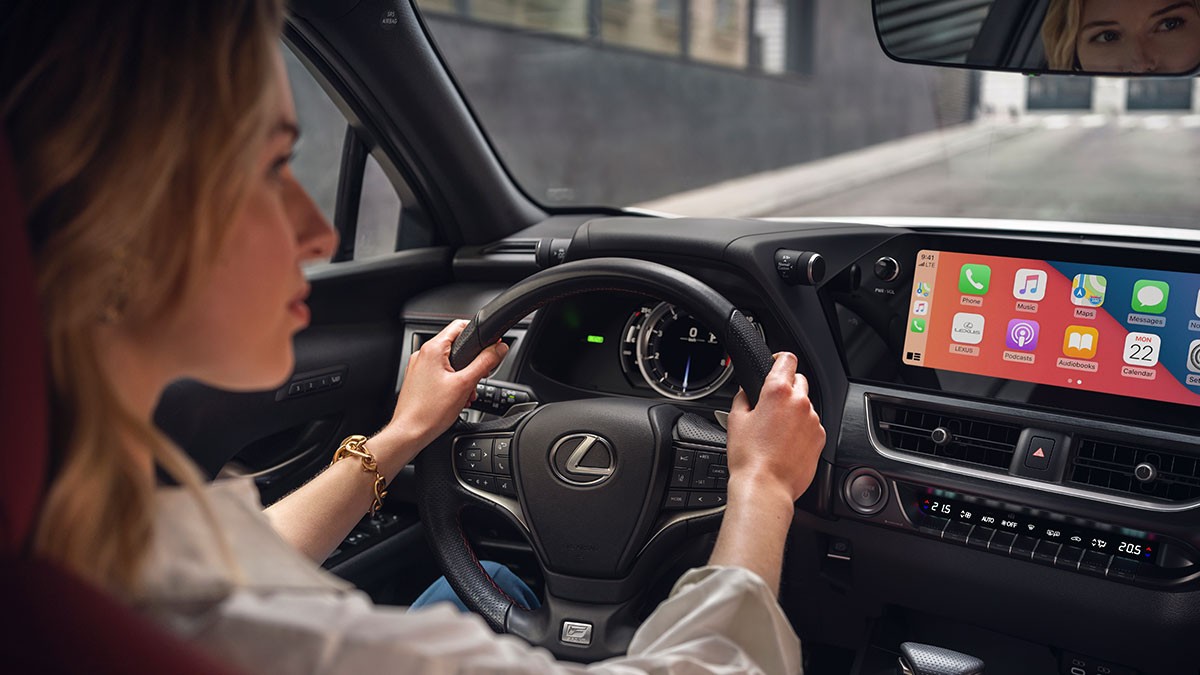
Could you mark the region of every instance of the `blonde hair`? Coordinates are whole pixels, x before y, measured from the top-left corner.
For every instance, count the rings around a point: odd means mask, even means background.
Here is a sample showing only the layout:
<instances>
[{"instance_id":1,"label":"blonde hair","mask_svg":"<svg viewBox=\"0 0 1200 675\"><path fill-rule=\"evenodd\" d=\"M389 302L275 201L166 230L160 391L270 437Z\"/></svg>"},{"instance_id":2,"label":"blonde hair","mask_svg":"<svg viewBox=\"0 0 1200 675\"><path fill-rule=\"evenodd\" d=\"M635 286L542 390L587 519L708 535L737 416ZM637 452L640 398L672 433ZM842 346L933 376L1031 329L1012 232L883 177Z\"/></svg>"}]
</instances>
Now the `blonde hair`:
<instances>
[{"instance_id":1,"label":"blonde hair","mask_svg":"<svg viewBox=\"0 0 1200 675\"><path fill-rule=\"evenodd\" d=\"M98 334L104 321L144 327L167 317L214 261L265 136L267 95L275 75L273 60L283 22L283 0L134 0L116 3L57 3L51 12L40 2L27 2L14 13L0 50L0 107L28 209L51 374L54 474L43 504L33 543L35 552L116 593L132 592L151 537L154 482L145 468L153 462L199 497L200 472L189 458L157 430L124 407L100 360Z\"/></svg>"},{"instance_id":2,"label":"blonde hair","mask_svg":"<svg viewBox=\"0 0 1200 675\"><path fill-rule=\"evenodd\" d=\"M1077 69L1076 44L1081 25L1083 0L1051 0L1042 27L1042 38L1049 69L1066 71Z\"/></svg>"}]
</instances>

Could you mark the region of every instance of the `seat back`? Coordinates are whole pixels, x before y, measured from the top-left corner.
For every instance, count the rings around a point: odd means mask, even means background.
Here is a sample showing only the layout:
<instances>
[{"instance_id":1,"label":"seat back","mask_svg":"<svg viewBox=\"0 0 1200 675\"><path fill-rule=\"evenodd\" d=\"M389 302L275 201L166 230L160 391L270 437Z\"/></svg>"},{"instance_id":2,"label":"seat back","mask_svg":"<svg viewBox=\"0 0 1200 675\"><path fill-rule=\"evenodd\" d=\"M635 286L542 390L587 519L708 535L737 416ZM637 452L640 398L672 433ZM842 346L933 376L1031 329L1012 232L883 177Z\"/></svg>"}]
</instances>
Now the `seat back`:
<instances>
[{"instance_id":1,"label":"seat back","mask_svg":"<svg viewBox=\"0 0 1200 675\"><path fill-rule=\"evenodd\" d=\"M47 366L35 285L34 262L13 163L5 137L0 133L0 285L0 428L4 441L0 449L0 626L0 673L127 673L131 672L232 675L236 673L60 567L29 555L29 542L44 489L49 454Z\"/></svg>"},{"instance_id":2,"label":"seat back","mask_svg":"<svg viewBox=\"0 0 1200 675\"><path fill-rule=\"evenodd\" d=\"M48 445L47 388L43 338L36 297L34 267L24 213L18 191L15 171L5 139L0 134L0 251L5 255L0 265L0 310L3 314L0 331L0 424L7 447L0 454L0 555L6 558L20 553L30 536L45 478Z\"/></svg>"}]
</instances>

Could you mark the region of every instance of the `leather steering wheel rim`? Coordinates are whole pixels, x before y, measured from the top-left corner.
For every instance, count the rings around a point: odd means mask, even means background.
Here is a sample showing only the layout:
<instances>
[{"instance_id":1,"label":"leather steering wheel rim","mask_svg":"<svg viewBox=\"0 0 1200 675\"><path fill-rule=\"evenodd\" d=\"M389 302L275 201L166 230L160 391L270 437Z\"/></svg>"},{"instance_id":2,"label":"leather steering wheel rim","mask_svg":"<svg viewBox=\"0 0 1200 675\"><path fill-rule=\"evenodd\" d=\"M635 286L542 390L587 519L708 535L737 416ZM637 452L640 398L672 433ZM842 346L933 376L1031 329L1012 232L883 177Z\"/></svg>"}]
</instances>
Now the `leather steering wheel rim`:
<instances>
[{"instance_id":1,"label":"leather steering wheel rim","mask_svg":"<svg viewBox=\"0 0 1200 675\"><path fill-rule=\"evenodd\" d=\"M480 309L454 343L449 360L456 370L464 367L530 312L563 298L598 291L629 292L660 298L690 311L703 325L715 327L733 364L734 375L753 407L774 360L760 333L733 304L709 286L687 274L658 263L626 258L598 258L567 263L542 271L514 285ZM511 419L470 425L459 422L420 455L417 465L418 501L431 546L448 582L468 607L482 616L495 631L521 634L530 613L501 591L484 571L461 526L461 512L472 497L456 478L449 446L453 438L466 432L480 434L517 427Z\"/></svg>"}]
</instances>

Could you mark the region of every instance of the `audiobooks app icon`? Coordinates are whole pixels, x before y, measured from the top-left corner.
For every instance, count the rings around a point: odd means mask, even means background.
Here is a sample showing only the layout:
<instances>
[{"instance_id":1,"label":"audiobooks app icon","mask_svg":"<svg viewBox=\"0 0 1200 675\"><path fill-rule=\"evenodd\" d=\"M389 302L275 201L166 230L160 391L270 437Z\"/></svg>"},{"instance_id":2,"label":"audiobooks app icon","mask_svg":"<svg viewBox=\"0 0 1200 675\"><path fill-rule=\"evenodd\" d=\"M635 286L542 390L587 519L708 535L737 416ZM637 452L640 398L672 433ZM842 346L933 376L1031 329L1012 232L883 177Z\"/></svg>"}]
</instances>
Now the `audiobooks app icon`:
<instances>
[{"instance_id":1,"label":"audiobooks app icon","mask_svg":"<svg viewBox=\"0 0 1200 675\"><path fill-rule=\"evenodd\" d=\"M1097 350L1099 334L1097 329L1089 327L1072 325L1067 328L1064 338L1063 349L1063 354L1068 357L1084 359L1091 359L1095 357Z\"/></svg>"}]
</instances>

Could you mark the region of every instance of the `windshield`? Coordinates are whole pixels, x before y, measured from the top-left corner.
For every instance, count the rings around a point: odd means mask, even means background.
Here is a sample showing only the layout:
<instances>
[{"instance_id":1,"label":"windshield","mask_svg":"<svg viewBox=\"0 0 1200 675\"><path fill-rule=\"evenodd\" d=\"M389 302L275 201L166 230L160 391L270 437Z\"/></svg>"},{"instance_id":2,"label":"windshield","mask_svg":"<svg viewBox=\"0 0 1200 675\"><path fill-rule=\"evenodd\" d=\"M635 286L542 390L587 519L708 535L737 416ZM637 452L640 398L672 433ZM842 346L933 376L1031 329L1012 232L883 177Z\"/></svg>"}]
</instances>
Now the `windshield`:
<instances>
[{"instance_id":1,"label":"windshield","mask_svg":"<svg viewBox=\"0 0 1200 675\"><path fill-rule=\"evenodd\" d=\"M893 63L881 52L872 24L871 3L840 0L418 0L431 32L502 161L527 194L547 207L633 207L683 215L753 217L939 216L1045 220L1191 227L1200 208L1199 164L1200 116L1194 114L1194 79L1039 78Z\"/></svg>"}]
</instances>

